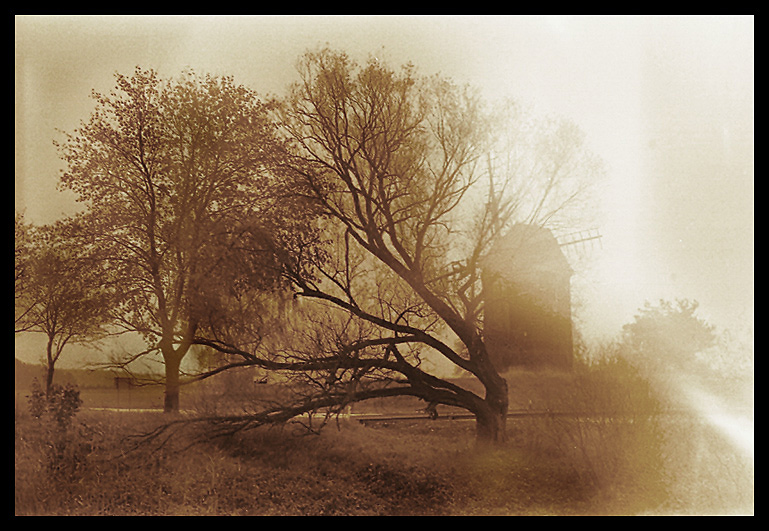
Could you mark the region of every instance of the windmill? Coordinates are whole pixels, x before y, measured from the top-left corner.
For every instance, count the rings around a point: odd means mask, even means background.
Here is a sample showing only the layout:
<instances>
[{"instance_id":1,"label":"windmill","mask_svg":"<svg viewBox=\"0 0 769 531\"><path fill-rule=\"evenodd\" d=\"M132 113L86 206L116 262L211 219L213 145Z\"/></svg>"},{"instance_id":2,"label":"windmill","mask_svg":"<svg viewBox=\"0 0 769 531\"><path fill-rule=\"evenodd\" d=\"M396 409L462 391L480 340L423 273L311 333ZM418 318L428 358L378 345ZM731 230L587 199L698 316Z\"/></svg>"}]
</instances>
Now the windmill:
<instances>
[{"instance_id":1,"label":"windmill","mask_svg":"<svg viewBox=\"0 0 769 531\"><path fill-rule=\"evenodd\" d=\"M573 366L574 352L571 307L571 278L577 268L575 263L586 259L595 247L601 245L601 236L597 229L585 229L558 235L535 220L542 203L523 221L507 225L520 205L514 201L504 202L502 198L504 190L496 190L493 178L492 161L489 156L488 220L491 232L498 236L481 263L482 296L484 301L483 318L483 333L489 355L498 370L503 371L513 367L547 367L569 371Z\"/></svg>"},{"instance_id":2,"label":"windmill","mask_svg":"<svg viewBox=\"0 0 769 531\"><path fill-rule=\"evenodd\" d=\"M555 236L556 240L564 253L571 261L578 261L586 258L594 251L596 247L602 248L602 237L596 228L591 228L562 234Z\"/></svg>"},{"instance_id":3,"label":"windmill","mask_svg":"<svg viewBox=\"0 0 769 531\"><path fill-rule=\"evenodd\" d=\"M573 360L570 283L573 271L561 246L549 229L539 226L520 223L513 225L507 233L496 242L486 257L482 266L482 279L484 298L484 337L490 357L499 371L517 366L571 369Z\"/></svg>"},{"instance_id":4,"label":"windmill","mask_svg":"<svg viewBox=\"0 0 769 531\"><path fill-rule=\"evenodd\" d=\"M515 224L493 247L484 261L482 277L484 288L484 334L490 355L499 369L504 370L512 366L545 367L571 370L574 355L571 307L571 278L577 268L574 263L588 258L596 248L601 246L601 235L597 229L585 229L556 235L544 227L526 224Z\"/></svg>"}]
</instances>

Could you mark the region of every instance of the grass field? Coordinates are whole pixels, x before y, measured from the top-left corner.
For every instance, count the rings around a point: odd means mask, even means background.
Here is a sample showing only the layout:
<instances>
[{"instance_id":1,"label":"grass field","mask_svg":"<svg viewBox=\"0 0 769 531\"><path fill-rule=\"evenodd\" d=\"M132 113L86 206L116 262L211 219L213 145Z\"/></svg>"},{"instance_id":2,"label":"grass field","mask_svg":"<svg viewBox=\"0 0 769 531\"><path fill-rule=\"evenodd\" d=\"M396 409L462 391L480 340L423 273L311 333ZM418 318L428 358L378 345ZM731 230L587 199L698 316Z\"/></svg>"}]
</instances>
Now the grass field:
<instances>
[{"instance_id":1,"label":"grass field","mask_svg":"<svg viewBox=\"0 0 769 531\"><path fill-rule=\"evenodd\" d=\"M622 515L653 514L753 514L753 460L740 454L718 429L694 417L629 413L649 398L645 386L602 376L587 383L578 376L557 374L521 374L509 376L516 399L510 407L576 405L608 403L628 414L613 418L534 417L509 420L509 442L497 448L480 448L475 445L473 421L447 420L380 423L368 427L347 418L332 423L318 435L294 426L255 430L188 447L190 433L180 434L163 447L131 445L131 435L146 431L169 418L161 413L118 412L92 409L100 404L115 407L115 389L83 389L83 407L66 430L44 419L33 419L17 393L15 432L15 514L20 515ZM224 394L219 387L187 389L182 394L183 405L208 413L235 399L231 385ZM131 391L132 407L159 406L163 395L158 389L144 388ZM393 412L419 409L419 402L371 402L366 411Z\"/></svg>"}]
</instances>

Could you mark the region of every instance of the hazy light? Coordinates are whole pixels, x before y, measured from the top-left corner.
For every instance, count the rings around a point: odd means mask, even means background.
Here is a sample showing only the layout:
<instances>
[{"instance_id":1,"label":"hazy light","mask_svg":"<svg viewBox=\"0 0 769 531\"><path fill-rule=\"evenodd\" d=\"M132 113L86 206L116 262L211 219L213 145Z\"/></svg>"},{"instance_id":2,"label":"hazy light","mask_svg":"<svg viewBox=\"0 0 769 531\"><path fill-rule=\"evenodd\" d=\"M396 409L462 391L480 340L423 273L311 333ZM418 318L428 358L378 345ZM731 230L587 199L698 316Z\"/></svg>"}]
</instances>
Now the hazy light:
<instances>
[{"instance_id":1,"label":"hazy light","mask_svg":"<svg viewBox=\"0 0 769 531\"><path fill-rule=\"evenodd\" d=\"M736 405L733 401L729 401L709 391L692 379L679 374L676 381L686 408L691 410L701 419L720 433L729 441L736 451L741 452L743 456L750 458L751 463L754 459L754 430L753 409L743 411L739 410L746 405Z\"/></svg>"}]
</instances>

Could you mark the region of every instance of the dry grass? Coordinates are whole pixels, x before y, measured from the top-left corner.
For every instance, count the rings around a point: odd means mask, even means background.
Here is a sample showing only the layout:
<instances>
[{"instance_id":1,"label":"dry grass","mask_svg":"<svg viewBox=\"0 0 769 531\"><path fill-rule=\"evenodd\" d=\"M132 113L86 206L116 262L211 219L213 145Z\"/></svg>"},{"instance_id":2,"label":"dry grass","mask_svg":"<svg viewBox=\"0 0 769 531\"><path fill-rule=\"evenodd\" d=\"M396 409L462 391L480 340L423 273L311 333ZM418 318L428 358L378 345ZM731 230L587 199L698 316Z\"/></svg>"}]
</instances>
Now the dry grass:
<instances>
[{"instance_id":1,"label":"dry grass","mask_svg":"<svg viewBox=\"0 0 769 531\"><path fill-rule=\"evenodd\" d=\"M509 375L518 400L528 395L541 407L616 408L616 418L536 417L509 421L510 442L503 447L481 450L475 446L473 421L402 422L366 427L348 420L329 426L319 435L309 435L288 426L282 429L258 430L180 450L188 441L183 434L162 448L143 447L131 452L125 436L146 430L165 420L162 414L82 411L66 432L32 418L18 404L15 434L15 512L19 515L581 515L620 514L753 514L753 461L740 456L726 440L695 419L677 420L649 413L660 406L643 379L617 366L576 373L568 378L561 374L541 375L537 385L530 374Z\"/></svg>"},{"instance_id":2,"label":"dry grass","mask_svg":"<svg viewBox=\"0 0 769 531\"><path fill-rule=\"evenodd\" d=\"M83 415L79 423L64 435L29 418L17 419L15 507L17 515L434 515L457 514L557 514L573 512L568 503L585 499L579 477L555 463L532 460L513 448L476 453L472 448L472 423L445 423L441 429L410 426L367 428L354 423L326 430L320 435L299 436L290 429L256 431L178 451L179 440L167 448L127 452L122 436L157 422L154 417L102 413L98 415Z\"/></svg>"}]
</instances>

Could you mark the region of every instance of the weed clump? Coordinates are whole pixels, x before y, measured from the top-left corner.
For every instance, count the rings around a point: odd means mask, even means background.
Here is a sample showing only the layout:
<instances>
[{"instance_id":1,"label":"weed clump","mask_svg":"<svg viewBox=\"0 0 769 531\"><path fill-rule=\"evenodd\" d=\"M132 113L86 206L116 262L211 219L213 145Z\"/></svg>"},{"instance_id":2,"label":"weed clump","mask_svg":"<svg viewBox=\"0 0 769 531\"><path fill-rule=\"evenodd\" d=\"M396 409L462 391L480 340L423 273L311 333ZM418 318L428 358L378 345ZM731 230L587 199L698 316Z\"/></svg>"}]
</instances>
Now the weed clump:
<instances>
[{"instance_id":1,"label":"weed clump","mask_svg":"<svg viewBox=\"0 0 769 531\"><path fill-rule=\"evenodd\" d=\"M70 425L74 416L79 410L82 404L79 388L71 384L62 385L53 384L47 394L35 377L32 384L29 402L30 414L37 419L43 419L47 417L55 422L60 428L65 429Z\"/></svg>"}]
</instances>

